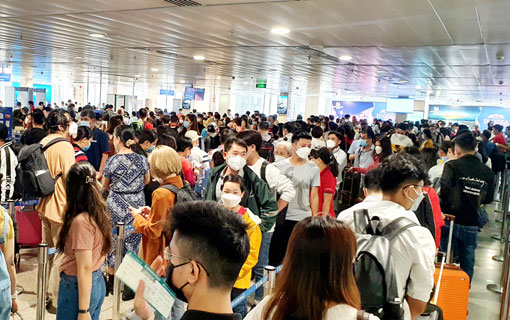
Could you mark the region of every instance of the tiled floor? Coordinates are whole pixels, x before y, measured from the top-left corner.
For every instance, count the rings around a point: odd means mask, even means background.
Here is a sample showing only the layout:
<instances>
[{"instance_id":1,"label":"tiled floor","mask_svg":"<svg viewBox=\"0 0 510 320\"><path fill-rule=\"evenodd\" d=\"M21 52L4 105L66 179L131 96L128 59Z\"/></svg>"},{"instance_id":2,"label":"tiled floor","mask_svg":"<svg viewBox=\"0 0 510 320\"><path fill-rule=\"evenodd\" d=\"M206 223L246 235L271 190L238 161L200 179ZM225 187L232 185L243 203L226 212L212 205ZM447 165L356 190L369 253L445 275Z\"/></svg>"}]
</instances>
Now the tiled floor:
<instances>
[{"instance_id":1,"label":"tiled floor","mask_svg":"<svg viewBox=\"0 0 510 320\"><path fill-rule=\"evenodd\" d=\"M476 256L475 274L470 292L469 315L468 320L494 320L498 319L500 303L500 295L492 292L486 289L486 285L490 283L497 283L500 279L502 263L491 260L493 255L499 254L501 246L499 242L492 240L490 236L499 232L500 225L494 222L495 214L490 206L488 211L491 219L483 232L479 234ZM21 269L18 273L18 282L25 290L23 294L19 296L19 312L24 320L34 320L36 317L35 305L36 307L37 266L36 249L23 250ZM101 315L101 319L112 319L112 296L110 295L105 300ZM121 305L121 314L127 314L132 306L132 302L123 302ZM54 315L46 313L46 320L56 319Z\"/></svg>"}]
</instances>

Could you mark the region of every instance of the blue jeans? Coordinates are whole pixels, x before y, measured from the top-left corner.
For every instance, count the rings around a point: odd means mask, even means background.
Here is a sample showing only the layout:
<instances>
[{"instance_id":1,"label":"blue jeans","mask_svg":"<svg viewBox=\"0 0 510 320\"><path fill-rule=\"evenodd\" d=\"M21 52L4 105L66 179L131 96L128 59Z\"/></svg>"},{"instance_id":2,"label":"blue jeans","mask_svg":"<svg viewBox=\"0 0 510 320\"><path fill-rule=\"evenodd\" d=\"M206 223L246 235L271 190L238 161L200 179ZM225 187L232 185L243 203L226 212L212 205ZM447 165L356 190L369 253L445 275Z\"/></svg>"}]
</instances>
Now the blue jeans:
<instances>
[{"instance_id":1,"label":"blue jeans","mask_svg":"<svg viewBox=\"0 0 510 320\"><path fill-rule=\"evenodd\" d=\"M78 293L78 280L76 276L69 276L62 272L60 274L60 280L58 296L57 316L57 320L77 319L78 315L78 304L79 300ZM99 269L92 273L92 283L90 301L89 312L92 320L99 320L99 316L104 299L106 291L105 285L101 270Z\"/></svg>"},{"instance_id":2,"label":"blue jeans","mask_svg":"<svg viewBox=\"0 0 510 320\"><path fill-rule=\"evenodd\" d=\"M11 288L10 285L2 289L0 289L0 319L10 319L10 314L12 306L11 292Z\"/></svg>"},{"instance_id":3,"label":"blue jeans","mask_svg":"<svg viewBox=\"0 0 510 320\"><path fill-rule=\"evenodd\" d=\"M253 273L256 281L262 278L264 274L264 267L268 265L269 261L269 250L273 233L274 232L267 232L262 234L261 248L260 248L258 261L256 265L253 269ZM255 300L260 301L264 298L264 290L263 286L256 290L255 295Z\"/></svg>"},{"instance_id":4,"label":"blue jeans","mask_svg":"<svg viewBox=\"0 0 510 320\"><path fill-rule=\"evenodd\" d=\"M475 250L477 247L478 226L472 226L454 225L454 228L452 238L452 251L453 257L459 261L461 269L467 273L471 281L473 277L475 260ZM441 236L440 251L445 252L447 251L449 233L450 229L450 225L444 225L441 230Z\"/></svg>"}]
</instances>

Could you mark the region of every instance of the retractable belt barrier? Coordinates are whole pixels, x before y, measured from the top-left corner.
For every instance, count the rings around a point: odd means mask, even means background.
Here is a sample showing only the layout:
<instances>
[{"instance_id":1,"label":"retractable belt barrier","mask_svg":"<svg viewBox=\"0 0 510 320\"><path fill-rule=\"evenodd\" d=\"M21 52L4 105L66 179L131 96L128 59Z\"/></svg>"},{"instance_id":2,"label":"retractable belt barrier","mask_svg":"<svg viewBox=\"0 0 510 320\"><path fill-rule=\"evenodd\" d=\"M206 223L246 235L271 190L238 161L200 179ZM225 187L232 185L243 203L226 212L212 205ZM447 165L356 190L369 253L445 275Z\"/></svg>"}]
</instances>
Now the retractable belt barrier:
<instances>
[{"instance_id":1,"label":"retractable belt barrier","mask_svg":"<svg viewBox=\"0 0 510 320\"><path fill-rule=\"evenodd\" d=\"M265 275L249 288L247 289L241 294L232 301L232 308L234 308L247 299L251 295L259 288L267 283L267 287L265 285L264 296L271 294L274 288L275 275L281 271L282 265L276 267L270 266L266 266L264 271Z\"/></svg>"}]
</instances>

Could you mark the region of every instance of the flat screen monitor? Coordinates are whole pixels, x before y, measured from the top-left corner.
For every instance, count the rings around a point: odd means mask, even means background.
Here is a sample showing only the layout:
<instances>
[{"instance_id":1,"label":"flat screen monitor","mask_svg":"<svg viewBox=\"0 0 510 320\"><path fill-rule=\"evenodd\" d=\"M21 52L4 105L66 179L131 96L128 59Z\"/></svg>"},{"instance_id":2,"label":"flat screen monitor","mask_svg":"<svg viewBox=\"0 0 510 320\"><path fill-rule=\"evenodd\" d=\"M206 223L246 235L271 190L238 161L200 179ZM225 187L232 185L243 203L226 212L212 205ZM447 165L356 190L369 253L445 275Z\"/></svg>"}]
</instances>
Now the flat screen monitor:
<instances>
[{"instance_id":1,"label":"flat screen monitor","mask_svg":"<svg viewBox=\"0 0 510 320\"><path fill-rule=\"evenodd\" d=\"M387 101L386 111L388 112L401 113L413 113L414 105L414 99L402 98L388 98Z\"/></svg>"},{"instance_id":2,"label":"flat screen monitor","mask_svg":"<svg viewBox=\"0 0 510 320\"><path fill-rule=\"evenodd\" d=\"M195 88L194 97L195 100L202 101L204 100L205 89Z\"/></svg>"},{"instance_id":3,"label":"flat screen monitor","mask_svg":"<svg viewBox=\"0 0 510 320\"><path fill-rule=\"evenodd\" d=\"M195 96L195 89L190 87L186 87L185 89L184 96L184 100L194 100Z\"/></svg>"}]
</instances>

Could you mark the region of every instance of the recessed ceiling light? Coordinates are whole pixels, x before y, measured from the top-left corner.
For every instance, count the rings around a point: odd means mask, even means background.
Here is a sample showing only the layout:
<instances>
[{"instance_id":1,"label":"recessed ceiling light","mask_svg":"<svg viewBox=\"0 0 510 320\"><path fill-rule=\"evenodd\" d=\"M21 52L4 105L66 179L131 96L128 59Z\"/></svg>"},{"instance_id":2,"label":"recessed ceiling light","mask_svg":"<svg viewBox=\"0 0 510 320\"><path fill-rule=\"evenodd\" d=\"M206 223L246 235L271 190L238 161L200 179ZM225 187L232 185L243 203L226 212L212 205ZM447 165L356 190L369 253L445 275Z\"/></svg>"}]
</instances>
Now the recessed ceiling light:
<instances>
[{"instance_id":1,"label":"recessed ceiling light","mask_svg":"<svg viewBox=\"0 0 510 320\"><path fill-rule=\"evenodd\" d=\"M343 55L338 58L343 61L348 61L352 60L352 56L347 55Z\"/></svg>"},{"instance_id":2,"label":"recessed ceiling light","mask_svg":"<svg viewBox=\"0 0 510 320\"><path fill-rule=\"evenodd\" d=\"M160 70L157 68L151 68L151 71L156 72Z\"/></svg>"},{"instance_id":3,"label":"recessed ceiling light","mask_svg":"<svg viewBox=\"0 0 510 320\"><path fill-rule=\"evenodd\" d=\"M185 80L180 80L179 82L182 84L186 83L185 82Z\"/></svg>"},{"instance_id":4,"label":"recessed ceiling light","mask_svg":"<svg viewBox=\"0 0 510 320\"><path fill-rule=\"evenodd\" d=\"M77 56L73 58L77 59L83 59L83 57L81 56Z\"/></svg>"},{"instance_id":5,"label":"recessed ceiling light","mask_svg":"<svg viewBox=\"0 0 510 320\"><path fill-rule=\"evenodd\" d=\"M140 75L138 74L136 74L135 77L140 77Z\"/></svg>"},{"instance_id":6,"label":"recessed ceiling light","mask_svg":"<svg viewBox=\"0 0 510 320\"><path fill-rule=\"evenodd\" d=\"M245 85L248 85L250 83L246 81L242 83Z\"/></svg>"},{"instance_id":7,"label":"recessed ceiling light","mask_svg":"<svg viewBox=\"0 0 510 320\"><path fill-rule=\"evenodd\" d=\"M376 73L381 74L385 74L388 73L384 70L376 70Z\"/></svg>"},{"instance_id":8,"label":"recessed ceiling light","mask_svg":"<svg viewBox=\"0 0 510 320\"><path fill-rule=\"evenodd\" d=\"M402 84L406 84L410 81L406 80L399 80L398 83Z\"/></svg>"},{"instance_id":9,"label":"recessed ceiling light","mask_svg":"<svg viewBox=\"0 0 510 320\"><path fill-rule=\"evenodd\" d=\"M284 35L289 33L290 31L289 29L280 27L276 27L271 30L271 33L275 34Z\"/></svg>"},{"instance_id":10,"label":"recessed ceiling light","mask_svg":"<svg viewBox=\"0 0 510 320\"><path fill-rule=\"evenodd\" d=\"M202 60L205 60L205 57L203 56L197 55L192 58L195 60L200 60L198 61Z\"/></svg>"},{"instance_id":11,"label":"recessed ceiling light","mask_svg":"<svg viewBox=\"0 0 510 320\"><path fill-rule=\"evenodd\" d=\"M106 36L106 34L102 33L90 33L89 36L95 38L102 38Z\"/></svg>"}]
</instances>

